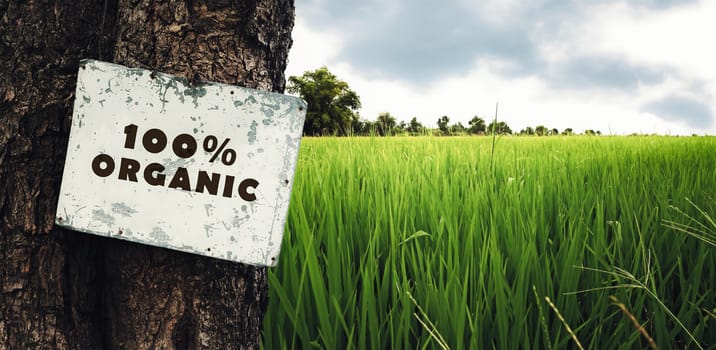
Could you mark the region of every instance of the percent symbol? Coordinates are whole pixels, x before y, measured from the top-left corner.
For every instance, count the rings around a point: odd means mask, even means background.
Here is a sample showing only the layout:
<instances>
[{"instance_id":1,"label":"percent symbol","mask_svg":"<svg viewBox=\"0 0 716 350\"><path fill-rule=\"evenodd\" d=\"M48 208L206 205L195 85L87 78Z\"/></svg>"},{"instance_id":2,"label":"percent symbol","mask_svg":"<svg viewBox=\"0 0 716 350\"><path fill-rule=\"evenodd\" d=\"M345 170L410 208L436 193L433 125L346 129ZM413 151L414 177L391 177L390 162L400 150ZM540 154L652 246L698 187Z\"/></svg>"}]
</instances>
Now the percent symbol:
<instances>
[{"instance_id":1,"label":"percent symbol","mask_svg":"<svg viewBox=\"0 0 716 350\"><path fill-rule=\"evenodd\" d=\"M220 146L218 140L214 135L210 135L204 138L203 147L205 151L210 153L213 152L213 154L209 160L209 162L214 162L221 154L221 162L225 165L229 166L233 164L236 160L236 152L230 148L225 148L230 140L229 138L224 139L224 140Z\"/></svg>"}]
</instances>

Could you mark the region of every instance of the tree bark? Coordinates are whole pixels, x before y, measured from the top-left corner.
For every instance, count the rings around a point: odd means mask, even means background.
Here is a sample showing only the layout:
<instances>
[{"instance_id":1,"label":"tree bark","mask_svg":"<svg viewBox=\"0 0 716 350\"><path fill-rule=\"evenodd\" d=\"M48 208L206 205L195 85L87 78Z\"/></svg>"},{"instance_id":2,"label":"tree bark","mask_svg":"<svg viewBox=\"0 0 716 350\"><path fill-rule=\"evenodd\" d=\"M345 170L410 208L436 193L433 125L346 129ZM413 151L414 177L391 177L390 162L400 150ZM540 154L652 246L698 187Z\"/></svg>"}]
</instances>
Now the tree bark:
<instances>
[{"instance_id":1,"label":"tree bark","mask_svg":"<svg viewBox=\"0 0 716 350\"><path fill-rule=\"evenodd\" d=\"M214 1L169 0L71 1L0 1L0 119L0 349L42 348L55 349L219 349L258 348L267 296L266 268L257 268L188 254L63 230L53 225L69 132L77 71L80 58L93 58L185 76L193 81L208 80L282 92L294 12L292 0Z\"/></svg>"}]
</instances>

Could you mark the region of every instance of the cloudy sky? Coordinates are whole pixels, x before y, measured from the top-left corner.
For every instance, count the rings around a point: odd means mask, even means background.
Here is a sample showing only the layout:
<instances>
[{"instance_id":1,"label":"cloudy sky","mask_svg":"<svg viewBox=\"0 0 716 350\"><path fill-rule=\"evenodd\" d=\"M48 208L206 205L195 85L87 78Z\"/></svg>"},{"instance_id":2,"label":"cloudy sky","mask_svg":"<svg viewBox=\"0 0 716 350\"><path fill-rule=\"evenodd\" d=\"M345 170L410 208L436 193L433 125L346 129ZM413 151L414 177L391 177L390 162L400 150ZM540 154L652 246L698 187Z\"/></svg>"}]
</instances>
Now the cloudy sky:
<instances>
[{"instance_id":1,"label":"cloudy sky","mask_svg":"<svg viewBox=\"0 0 716 350\"><path fill-rule=\"evenodd\" d=\"M716 46L712 42L716 27L716 1L635 0L629 1L536 0L530 1L500 0L296 0L296 19L287 75L295 75L324 66L350 85L360 95L363 106L360 112L362 118L374 121L380 112L389 112L400 120L408 121L413 117L433 128L443 114L466 125L474 114L491 120L499 100L498 119L506 121L514 131L541 124L561 130L570 127L579 132L590 128L606 134L650 133L671 134L716 134Z\"/></svg>"}]
</instances>

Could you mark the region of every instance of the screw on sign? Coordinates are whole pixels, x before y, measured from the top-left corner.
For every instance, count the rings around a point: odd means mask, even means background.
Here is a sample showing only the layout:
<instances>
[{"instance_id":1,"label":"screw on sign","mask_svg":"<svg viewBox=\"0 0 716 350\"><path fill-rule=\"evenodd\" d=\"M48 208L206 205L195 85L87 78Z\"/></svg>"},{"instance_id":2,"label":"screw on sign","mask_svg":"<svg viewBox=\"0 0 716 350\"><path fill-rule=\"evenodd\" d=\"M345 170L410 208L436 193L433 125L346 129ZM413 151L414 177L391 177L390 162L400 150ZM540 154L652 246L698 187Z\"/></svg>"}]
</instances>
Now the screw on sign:
<instances>
[{"instance_id":1,"label":"screw on sign","mask_svg":"<svg viewBox=\"0 0 716 350\"><path fill-rule=\"evenodd\" d=\"M185 167L179 167L168 182L164 173L166 167L159 163L148 163L142 172L140 163L135 159L120 157L117 178L124 181L138 182L141 177L146 183L152 186L165 186L170 188L212 195L218 195L220 187L222 197L232 198L234 194L234 186L237 182L234 176L217 173L210 173L201 169L193 178ZM209 135L203 139L203 149L209 153L213 153L209 160L212 164L220 155L222 164L228 166L233 165L237 158L234 150L226 147L231 139L227 138L219 146L217 136ZM161 129L153 128L144 132L141 142L145 151L156 154L165 150L168 144L167 135ZM176 136L172 141L172 150L175 155L181 158L189 158L195 155L197 148L197 140L189 134L183 133ZM113 174L117 168L115 160L112 156L102 153L94 157L91 165L94 174L100 177L107 177ZM256 201L254 191L259 185L258 180L251 178L247 178L238 181L237 191L240 198L248 202ZM125 136L124 149L135 149L139 127L133 123L125 126L124 131ZM195 179L193 187L191 178ZM140 171L142 176L137 176Z\"/></svg>"}]
</instances>

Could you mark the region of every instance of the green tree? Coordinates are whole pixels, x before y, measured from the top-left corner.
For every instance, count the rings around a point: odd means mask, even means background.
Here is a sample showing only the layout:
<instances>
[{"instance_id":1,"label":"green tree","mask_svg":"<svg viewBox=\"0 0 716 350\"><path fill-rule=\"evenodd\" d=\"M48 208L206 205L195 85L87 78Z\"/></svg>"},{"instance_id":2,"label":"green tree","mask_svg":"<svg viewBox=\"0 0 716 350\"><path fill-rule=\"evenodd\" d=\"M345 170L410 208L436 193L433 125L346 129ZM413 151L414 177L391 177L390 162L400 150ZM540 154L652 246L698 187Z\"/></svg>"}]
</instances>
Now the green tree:
<instances>
[{"instance_id":1,"label":"green tree","mask_svg":"<svg viewBox=\"0 0 716 350\"><path fill-rule=\"evenodd\" d=\"M488 126L487 130L489 133L506 134L512 134L512 130L510 128L505 122L501 121L497 122L493 121Z\"/></svg>"},{"instance_id":2,"label":"green tree","mask_svg":"<svg viewBox=\"0 0 716 350\"><path fill-rule=\"evenodd\" d=\"M535 132L533 128L529 126L527 126L527 127L521 130L520 130L519 134L522 135L534 135Z\"/></svg>"},{"instance_id":3,"label":"green tree","mask_svg":"<svg viewBox=\"0 0 716 350\"><path fill-rule=\"evenodd\" d=\"M552 128L554 129L551 129L549 134L553 136L559 135L559 130L556 128Z\"/></svg>"},{"instance_id":4,"label":"green tree","mask_svg":"<svg viewBox=\"0 0 716 350\"><path fill-rule=\"evenodd\" d=\"M464 133L465 133L466 129L459 121L458 123L454 124L449 127L450 134L453 135Z\"/></svg>"},{"instance_id":5,"label":"green tree","mask_svg":"<svg viewBox=\"0 0 716 350\"><path fill-rule=\"evenodd\" d=\"M448 124L450 120L448 116L444 115L438 119L437 124L440 131L445 135L449 135Z\"/></svg>"},{"instance_id":6,"label":"green tree","mask_svg":"<svg viewBox=\"0 0 716 350\"><path fill-rule=\"evenodd\" d=\"M404 121L401 120L398 124L396 128L396 131L402 133L406 132L408 127L408 124Z\"/></svg>"},{"instance_id":7,"label":"green tree","mask_svg":"<svg viewBox=\"0 0 716 350\"><path fill-rule=\"evenodd\" d=\"M296 93L307 102L308 106L304 128L303 135L345 135L354 129L354 125L360 120L356 111L361 105L359 97L349 86L346 82L339 79L324 66L313 71L307 71L301 76L290 76L288 83L287 90L292 93Z\"/></svg>"},{"instance_id":8,"label":"green tree","mask_svg":"<svg viewBox=\"0 0 716 350\"><path fill-rule=\"evenodd\" d=\"M370 133L371 128L373 128L373 122L361 119L359 119L353 123L352 132L353 135L369 135Z\"/></svg>"},{"instance_id":9,"label":"green tree","mask_svg":"<svg viewBox=\"0 0 716 350\"><path fill-rule=\"evenodd\" d=\"M573 135L574 133L572 128L566 128L562 133L562 135Z\"/></svg>"},{"instance_id":10,"label":"green tree","mask_svg":"<svg viewBox=\"0 0 716 350\"><path fill-rule=\"evenodd\" d=\"M382 136L387 136L392 134L395 130L397 124L396 122L396 118L392 116L389 112L384 112L379 114L376 124L378 133Z\"/></svg>"},{"instance_id":11,"label":"green tree","mask_svg":"<svg viewBox=\"0 0 716 350\"><path fill-rule=\"evenodd\" d=\"M548 131L548 129L543 125L539 125L535 127L535 133L539 136L543 136L547 135Z\"/></svg>"},{"instance_id":12,"label":"green tree","mask_svg":"<svg viewBox=\"0 0 716 350\"><path fill-rule=\"evenodd\" d=\"M475 116L469 121L469 125L468 132L470 134L484 134L486 130L486 125L485 120L477 116Z\"/></svg>"},{"instance_id":13,"label":"green tree","mask_svg":"<svg viewBox=\"0 0 716 350\"><path fill-rule=\"evenodd\" d=\"M410 121L407 127L407 130L409 133L416 134L422 133L424 130L424 126L419 122L418 122L416 117L413 117Z\"/></svg>"}]
</instances>

